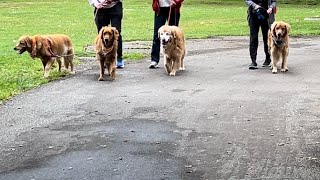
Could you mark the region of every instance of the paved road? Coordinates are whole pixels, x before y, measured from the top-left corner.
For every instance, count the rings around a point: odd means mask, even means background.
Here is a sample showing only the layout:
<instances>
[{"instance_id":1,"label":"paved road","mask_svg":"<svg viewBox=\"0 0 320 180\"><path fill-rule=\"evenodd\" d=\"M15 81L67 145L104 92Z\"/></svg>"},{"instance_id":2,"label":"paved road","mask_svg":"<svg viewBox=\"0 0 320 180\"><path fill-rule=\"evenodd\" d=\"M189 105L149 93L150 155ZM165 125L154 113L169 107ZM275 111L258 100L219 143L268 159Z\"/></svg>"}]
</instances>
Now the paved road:
<instances>
[{"instance_id":1,"label":"paved road","mask_svg":"<svg viewBox=\"0 0 320 180\"><path fill-rule=\"evenodd\" d=\"M289 72L285 73L273 74L266 68L249 72L248 41L247 37L226 37L203 40L189 40L186 60L186 71L180 73L175 77L167 76L162 65L157 69L148 69L148 60L128 63L125 69L117 71L116 81L98 82L98 65L90 61L78 68L78 73L68 78L53 82L15 97L0 107L0 180L89 179L135 180L186 179L194 180L206 179L320 179L320 72L319 67L320 37L310 38L296 38L292 40L289 58ZM258 63L262 64L263 56L259 56ZM260 47L259 54L263 54Z\"/></svg>"}]
</instances>

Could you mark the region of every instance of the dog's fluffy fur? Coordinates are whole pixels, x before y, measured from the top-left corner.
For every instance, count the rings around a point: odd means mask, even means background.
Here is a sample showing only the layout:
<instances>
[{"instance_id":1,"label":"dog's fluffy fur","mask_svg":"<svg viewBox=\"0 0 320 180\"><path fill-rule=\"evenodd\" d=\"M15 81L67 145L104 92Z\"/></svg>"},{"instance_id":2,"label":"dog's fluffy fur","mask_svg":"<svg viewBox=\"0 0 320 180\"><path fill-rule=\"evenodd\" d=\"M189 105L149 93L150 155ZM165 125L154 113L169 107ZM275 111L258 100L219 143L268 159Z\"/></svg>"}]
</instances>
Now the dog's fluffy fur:
<instances>
[{"instance_id":1,"label":"dog's fluffy fur","mask_svg":"<svg viewBox=\"0 0 320 180\"><path fill-rule=\"evenodd\" d=\"M279 22L275 22L272 24L268 34L268 46L272 61L272 73L277 73L277 64L280 60L281 57L282 59L281 72L285 72L288 71L287 65L289 50L289 33L291 29L290 25L288 23L281 21L277 21Z\"/></svg>"},{"instance_id":2,"label":"dog's fluffy fur","mask_svg":"<svg viewBox=\"0 0 320 180\"><path fill-rule=\"evenodd\" d=\"M184 63L184 57L186 52L185 41L183 33L180 28L176 26L171 26L165 25L161 27L160 27L158 31L158 35L160 40L161 46L161 50L163 54L164 58L164 66L168 75L173 76L175 76L177 71L180 70L185 70Z\"/></svg>"},{"instance_id":3,"label":"dog's fluffy fur","mask_svg":"<svg viewBox=\"0 0 320 180\"><path fill-rule=\"evenodd\" d=\"M44 70L44 77L48 78L53 63L57 60L59 67L59 71L61 71L61 58L64 57L64 65L67 70L70 64L71 68L71 73L74 73L73 54L73 48L71 39L67 36L62 34L54 34L52 35L45 35L25 36L21 36L18 41L14 49L20 54L24 53L25 51L29 52L30 56L34 59L35 58L40 58L42 62Z\"/></svg>"},{"instance_id":4,"label":"dog's fluffy fur","mask_svg":"<svg viewBox=\"0 0 320 180\"><path fill-rule=\"evenodd\" d=\"M119 33L115 27L103 27L99 32L99 33L96 37L94 42L96 53L96 57L99 62L100 66L100 76L98 80L100 81L104 80L103 76L105 71L105 67L107 67L108 73L108 74L113 81L115 79L116 65L117 55L118 41Z\"/></svg>"}]
</instances>

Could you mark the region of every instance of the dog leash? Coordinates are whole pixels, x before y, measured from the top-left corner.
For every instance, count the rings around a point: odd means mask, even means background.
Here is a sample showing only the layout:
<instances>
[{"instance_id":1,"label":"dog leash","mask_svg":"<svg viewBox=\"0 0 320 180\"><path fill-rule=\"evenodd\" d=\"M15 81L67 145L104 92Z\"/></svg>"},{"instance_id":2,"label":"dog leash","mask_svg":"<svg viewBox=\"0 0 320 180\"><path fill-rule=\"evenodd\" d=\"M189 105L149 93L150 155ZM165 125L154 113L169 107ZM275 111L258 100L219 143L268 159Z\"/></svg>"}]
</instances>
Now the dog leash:
<instances>
[{"instance_id":1,"label":"dog leash","mask_svg":"<svg viewBox=\"0 0 320 180\"><path fill-rule=\"evenodd\" d=\"M95 8L96 10L94 14L94 22L96 19L96 17L99 9L97 8Z\"/></svg>"},{"instance_id":2,"label":"dog leash","mask_svg":"<svg viewBox=\"0 0 320 180\"><path fill-rule=\"evenodd\" d=\"M168 21L168 26L170 22L172 9L172 5L170 5L169 13L167 21ZM176 25L176 12L174 9L175 13L175 21L174 25Z\"/></svg>"},{"instance_id":3,"label":"dog leash","mask_svg":"<svg viewBox=\"0 0 320 180\"><path fill-rule=\"evenodd\" d=\"M167 21L168 21L168 26L170 21L171 16L172 6L170 5L169 13Z\"/></svg>"}]
</instances>

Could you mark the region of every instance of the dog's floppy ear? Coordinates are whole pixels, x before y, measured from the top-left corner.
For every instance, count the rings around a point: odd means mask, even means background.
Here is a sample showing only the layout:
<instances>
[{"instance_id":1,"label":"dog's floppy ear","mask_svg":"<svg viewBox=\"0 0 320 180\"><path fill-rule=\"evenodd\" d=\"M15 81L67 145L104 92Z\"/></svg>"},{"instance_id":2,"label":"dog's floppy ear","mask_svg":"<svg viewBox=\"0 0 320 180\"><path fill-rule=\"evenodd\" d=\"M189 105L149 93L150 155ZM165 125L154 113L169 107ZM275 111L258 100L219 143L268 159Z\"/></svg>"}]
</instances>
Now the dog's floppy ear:
<instances>
[{"instance_id":1,"label":"dog's floppy ear","mask_svg":"<svg viewBox=\"0 0 320 180\"><path fill-rule=\"evenodd\" d=\"M102 27L99 32L95 39L94 43L94 47L97 52L98 52L102 51L103 47L102 48L103 35L104 31L104 27Z\"/></svg>"},{"instance_id":2,"label":"dog's floppy ear","mask_svg":"<svg viewBox=\"0 0 320 180\"><path fill-rule=\"evenodd\" d=\"M30 48L34 47L35 43L33 37L31 36L25 36L24 40L28 48Z\"/></svg>"},{"instance_id":3,"label":"dog's floppy ear","mask_svg":"<svg viewBox=\"0 0 320 180\"><path fill-rule=\"evenodd\" d=\"M276 25L277 27L277 22L275 21L271 26L271 31L273 36L276 37L277 36L275 30Z\"/></svg>"},{"instance_id":4,"label":"dog's floppy ear","mask_svg":"<svg viewBox=\"0 0 320 180\"><path fill-rule=\"evenodd\" d=\"M37 42L38 36L34 36L30 37L31 39L31 49L32 47L31 56L33 58L35 58L37 50L38 49L40 49L42 45L40 41L39 43L38 40Z\"/></svg>"},{"instance_id":5,"label":"dog's floppy ear","mask_svg":"<svg viewBox=\"0 0 320 180\"><path fill-rule=\"evenodd\" d=\"M54 53L52 49L53 42L51 38L47 37L43 39L43 44L45 47L46 54L49 56L54 56Z\"/></svg>"},{"instance_id":6,"label":"dog's floppy ear","mask_svg":"<svg viewBox=\"0 0 320 180\"><path fill-rule=\"evenodd\" d=\"M172 29L171 28L171 32L174 39L176 39L176 35L177 37L176 32L176 31Z\"/></svg>"},{"instance_id":7,"label":"dog's floppy ear","mask_svg":"<svg viewBox=\"0 0 320 180\"><path fill-rule=\"evenodd\" d=\"M41 49L43 45L43 38L40 36L35 36L35 48L37 49Z\"/></svg>"},{"instance_id":8,"label":"dog's floppy ear","mask_svg":"<svg viewBox=\"0 0 320 180\"><path fill-rule=\"evenodd\" d=\"M104 36L103 33L104 35L104 29L106 28L102 27L99 33L99 37L103 40Z\"/></svg>"},{"instance_id":9,"label":"dog's floppy ear","mask_svg":"<svg viewBox=\"0 0 320 180\"><path fill-rule=\"evenodd\" d=\"M116 41L118 39L119 35L119 34L118 30L114 27L112 27L113 37L115 37Z\"/></svg>"},{"instance_id":10,"label":"dog's floppy ear","mask_svg":"<svg viewBox=\"0 0 320 180\"><path fill-rule=\"evenodd\" d=\"M291 31L291 27L288 23L284 23L285 29L286 29L286 33L289 33Z\"/></svg>"},{"instance_id":11,"label":"dog's floppy ear","mask_svg":"<svg viewBox=\"0 0 320 180\"><path fill-rule=\"evenodd\" d=\"M169 26L169 29L173 38L176 39L177 35L177 33L175 29Z\"/></svg>"}]
</instances>

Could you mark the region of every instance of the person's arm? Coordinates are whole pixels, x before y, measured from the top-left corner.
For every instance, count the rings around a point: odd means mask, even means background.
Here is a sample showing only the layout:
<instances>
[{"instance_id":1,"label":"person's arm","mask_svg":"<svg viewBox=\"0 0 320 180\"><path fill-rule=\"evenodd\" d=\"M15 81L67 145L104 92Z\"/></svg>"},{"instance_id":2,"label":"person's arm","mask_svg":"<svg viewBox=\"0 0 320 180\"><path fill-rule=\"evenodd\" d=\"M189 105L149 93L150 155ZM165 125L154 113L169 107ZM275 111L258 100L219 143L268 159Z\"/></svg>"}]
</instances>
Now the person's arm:
<instances>
[{"instance_id":1,"label":"person's arm","mask_svg":"<svg viewBox=\"0 0 320 180\"><path fill-rule=\"evenodd\" d=\"M183 4L181 3L185 0L173 0L177 3L175 4Z\"/></svg>"},{"instance_id":2,"label":"person's arm","mask_svg":"<svg viewBox=\"0 0 320 180\"><path fill-rule=\"evenodd\" d=\"M276 7L277 5L277 0L271 0L271 4L270 4L269 8L273 8L272 9Z\"/></svg>"},{"instance_id":3,"label":"person's arm","mask_svg":"<svg viewBox=\"0 0 320 180\"><path fill-rule=\"evenodd\" d=\"M245 0L245 4L249 7L251 7L255 9L257 6L258 5L251 0Z\"/></svg>"},{"instance_id":4,"label":"person's arm","mask_svg":"<svg viewBox=\"0 0 320 180\"><path fill-rule=\"evenodd\" d=\"M181 6L181 5L184 0L171 0L171 4L169 5L174 6Z\"/></svg>"},{"instance_id":5,"label":"person's arm","mask_svg":"<svg viewBox=\"0 0 320 180\"><path fill-rule=\"evenodd\" d=\"M274 8L275 10L276 6L277 0L271 0L271 4L270 4L268 9L267 12L269 14L271 14L273 11Z\"/></svg>"}]
</instances>

